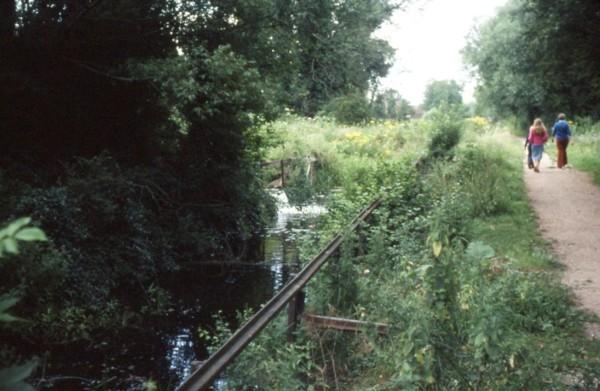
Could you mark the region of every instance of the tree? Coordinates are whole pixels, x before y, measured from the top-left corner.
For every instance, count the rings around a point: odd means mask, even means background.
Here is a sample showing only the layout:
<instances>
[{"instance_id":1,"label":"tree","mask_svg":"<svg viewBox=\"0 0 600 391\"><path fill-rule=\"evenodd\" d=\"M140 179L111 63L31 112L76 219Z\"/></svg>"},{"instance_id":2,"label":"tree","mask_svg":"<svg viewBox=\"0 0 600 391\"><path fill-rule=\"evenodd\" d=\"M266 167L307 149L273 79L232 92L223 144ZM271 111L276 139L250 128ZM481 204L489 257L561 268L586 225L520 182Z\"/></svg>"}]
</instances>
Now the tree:
<instances>
[{"instance_id":1,"label":"tree","mask_svg":"<svg viewBox=\"0 0 600 391\"><path fill-rule=\"evenodd\" d=\"M356 92L366 93L368 89L376 84L377 79L385 75L391 65L392 49L388 43L372 37L372 33L385 21L389 18L396 7L390 0L350 1L311 0L298 2L296 10L298 51L299 55L299 79L295 81L296 92L293 104L301 113L314 115L322 105L334 98Z\"/></svg>"},{"instance_id":2,"label":"tree","mask_svg":"<svg viewBox=\"0 0 600 391\"><path fill-rule=\"evenodd\" d=\"M462 88L455 80L451 80L449 81L433 81L426 86L425 96L423 106L425 110L429 110L433 108L441 106L442 104L451 105L462 105Z\"/></svg>"},{"instance_id":3,"label":"tree","mask_svg":"<svg viewBox=\"0 0 600 391\"><path fill-rule=\"evenodd\" d=\"M3 87L0 92L0 101L11 103L0 105L0 141L5 149L1 159L7 166L15 155L24 160L46 168L55 167L58 162L71 160L75 156L93 156L104 150L110 151L121 160L133 163L148 162L158 147L153 133L166 118L166 114L157 104L157 94L150 84L130 78L121 68L131 58L145 59L174 53L175 46L167 32L161 28L164 2L133 2L122 0L110 4L104 2L24 1L19 5L17 34L9 45L4 47L0 69L0 77Z\"/></svg>"},{"instance_id":4,"label":"tree","mask_svg":"<svg viewBox=\"0 0 600 391\"><path fill-rule=\"evenodd\" d=\"M553 117L559 111L600 117L600 62L599 58L600 48L600 3L592 0L567 1L563 0L512 0L495 17L473 32L464 52L465 59L479 79L476 94L479 100L499 117L515 116L525 123L537 116Z\"/></svg>"},{"instance_id":5,"label":"tree","mask_svg":"<svg viewBox=\"0 0 600 391\"><path fill-rule=\"evenodd\" d=\"M391 89L387 89L381 93L377 94L373 102L373 112L375 117L383 119L405 120L412 117L415 113L414 109L407 100L400 95L398 91Z\"/></svg>"},{"instance_id":6,"label":"tree","mask_svg":"<svg viewBox=\"0 0 600 391\"><path fill-rule=\"evenodd\" d=\"M31 253L30 263L18 257L2 265L1 285L32 287L38 265L50 265L58 283L47 285L48 302L60 325L61 311L73 307L93 318L113 319L99 303L118 303L109 310L118 312L124 297L145 297L144 289L160 274L176 268L178 260L211 257L225 258L244 257L248 238L261 230L269 201L258 176L266 123L285 105L311 116L333 99L354 94L361 98L388 69L392 50L387 43L370 36L403 0L292 0L186 0L116 1L25 0L1 2L0 10L8 15L0 25L0 124L3 152L0 159L3 201L0 218L7 220L24 213L33 216L54 239L50 253ZM35 312L46 303L29 288L23 291L32 324L36 324ZM24 273L6 273L7 268L22 268ZM41 333L31 333L32 338L45 338Z\"/></svg>"}]
</instances>

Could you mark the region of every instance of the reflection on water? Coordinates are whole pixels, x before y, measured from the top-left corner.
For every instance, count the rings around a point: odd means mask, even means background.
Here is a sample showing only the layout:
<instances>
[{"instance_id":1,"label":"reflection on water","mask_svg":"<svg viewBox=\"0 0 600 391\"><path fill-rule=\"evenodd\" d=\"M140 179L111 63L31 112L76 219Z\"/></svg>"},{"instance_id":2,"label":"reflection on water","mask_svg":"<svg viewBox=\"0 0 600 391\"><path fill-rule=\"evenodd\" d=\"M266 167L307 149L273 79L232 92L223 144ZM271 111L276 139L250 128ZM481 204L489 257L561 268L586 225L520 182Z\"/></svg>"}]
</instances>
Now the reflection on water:
<instances>
[{"instance_id":1,"label":"reflection on water","mask_svg":"<svg viewBox=\"0 0 600 391\"><path fill-rule=\"evenodd\" d=\"M178 379L183 379L190 375L193 360L195 357L194 346L193 342L194 338L189 328L182 328L179 334L172 337L168 338L168 346L167 359L169 363L169 370L173 372Z\"/></svg>"},{"instance_id":2,"label":"reflection on water","mask_svg":"<svg viewBox=\"0 0 600 391\"><path fill-rule=\"evenodd\" d=\"M173 297L173 307L168 316L157 319L147 320L148 327L117 335L106 336L103 342L92 347L85 345L53 347L50 361L45 367L45 379L39 379L39 389L46 390L77 391L99 389L98 384L102 384L102 389L137 390L145 380L152 379L159 384L159 389L173 390L190 373L193 361L207 359L207 350L198 337L198 328L213 329L213 315L220 312L226 321L236 328L236 313L247 308L257 308L268 300L283 287L290 277L289 265L297 265L298 255L295 244L299 236L309 231L318 216L326 212L325 208L317 203L297 208L290 205L283 191L275 191L271 194L277 199L278 216L267 230L263 243L263 258L243 265L237 264L199 265L168 276L161 284ZM227 389L227 379L217 379L214 385L215 390ZM72 379L72 384L67 384L67 379Z\"/></svg>"},{"instance_id":3,"label":"reflection on water","mask_svg":"<svg viewBox=\"0 0 600 391\"><path fill-rule=\"evenodd\" d=\"M288 265L298 263L298 255L295 244L299 235L310 230L309 227L319 215L326 213L326 209L317 203L305 205L301 207L291 206L285 193L280 190L272 190L271 195L277 200L277 215L273 224L267 228L267 233L263 241L264 251L263 259L257 260L257 265L247 264L248 268L256 267L253 272L257 273L269 271L271 276L270 295L263 297L262 304L283 287L290 277ZM182 380L189 374L192 361L197 360L193 347L192 341L193 337L184 332L179 334L173 339L176 343L172 346L169 358L170 368L176 371L178 378ZM217 379L212 387L218 391L226 388L226 379ZM234 280L237 285L239 275L232 273L225 277L224 282L229 283ZM239 305L247 300L241 297L233 300L238 304L237 310L244 308ZM242 274L247 277L250 271L246 270ZM262 295L254 295L255 298ZM249 292L245 292L247 297ZM222 306L226 302L221 302Z\"/></svg>"},{"instance_id":4,"label":"reflection on water","mask_svg":"<svg viewBox=\"0 0 600 391\"><path fill-rule=\"evenodd\" d=\"M273 276L273 288L275 292L278 292L284 285L284 277L285 279L284 270L284 265L280 263L276 264L271 265L271 272Z\"/></svg>"}]
</instances>

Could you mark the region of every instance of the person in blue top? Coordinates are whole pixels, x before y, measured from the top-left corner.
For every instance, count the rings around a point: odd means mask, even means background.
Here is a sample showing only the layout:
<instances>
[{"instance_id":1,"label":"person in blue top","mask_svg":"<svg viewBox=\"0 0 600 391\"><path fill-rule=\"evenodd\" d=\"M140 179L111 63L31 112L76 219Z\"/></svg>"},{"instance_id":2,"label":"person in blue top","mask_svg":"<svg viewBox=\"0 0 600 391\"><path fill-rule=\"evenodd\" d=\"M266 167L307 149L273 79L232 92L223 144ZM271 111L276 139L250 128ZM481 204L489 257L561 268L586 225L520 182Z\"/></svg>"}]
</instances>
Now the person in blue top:
<instances>
[{"instance_id":1,"label":"person in blue top","mask_svg":"<svg viewBox=\"0 0 600 391\"><path fill-rule=\"evenodd\" d=\"M571 134L571 130L568 123L567 123L565 114L559 113L557 122L552 126L552 138L556 140L557 152L558 150L557 167L562 169L567 163L567 152L566 150L569 143L570 138Z\"/></svg>"}]
</instances>

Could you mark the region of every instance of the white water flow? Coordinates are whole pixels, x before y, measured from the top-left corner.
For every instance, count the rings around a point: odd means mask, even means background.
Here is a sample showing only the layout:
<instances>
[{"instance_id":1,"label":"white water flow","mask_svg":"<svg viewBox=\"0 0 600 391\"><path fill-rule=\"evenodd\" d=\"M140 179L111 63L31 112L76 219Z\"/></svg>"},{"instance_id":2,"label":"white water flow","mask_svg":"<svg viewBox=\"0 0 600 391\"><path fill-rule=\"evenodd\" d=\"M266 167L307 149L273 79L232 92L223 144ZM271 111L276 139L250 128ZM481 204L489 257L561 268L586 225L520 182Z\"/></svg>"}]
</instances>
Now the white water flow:
<instances>
[{"instance_id":1,"label":"white water flow","mask_svg":"<svg viewBox=\"0 0 600 391\"><path fill-rule=\"evenodd\" d=\"M277 200L277 219L275 225L269 229L270 234L286 230L288 222L302 220L316 217L327 212L325 207L316 203L307 204L302 206L294 206L290 205L288 198L284 191L277 189L271 189L270 194Z\"/></svg>"},{"instance_id":2,"label":"white water flow","mask_svg":"<svg viewBox=\"0 0 600 391\"><path fill-rule=\"evenodd\" d=\"M264 262L270 262L270 267L273 278L273 287L275 291L279 291L286 282L284 272L287 263L293 262L297 261L295 242L298 236L303 233L310 231L310 228L303 227L301 223L308 221L313 220L320 215L327 212L325 207L316 203L312 203L300 206L294 206L290 205L288 198L283 190L274 189L269 192L275 199L277 203L277 217L274 225L269 228L265 240L266 249Z\"/></svg>"}]
</instances>

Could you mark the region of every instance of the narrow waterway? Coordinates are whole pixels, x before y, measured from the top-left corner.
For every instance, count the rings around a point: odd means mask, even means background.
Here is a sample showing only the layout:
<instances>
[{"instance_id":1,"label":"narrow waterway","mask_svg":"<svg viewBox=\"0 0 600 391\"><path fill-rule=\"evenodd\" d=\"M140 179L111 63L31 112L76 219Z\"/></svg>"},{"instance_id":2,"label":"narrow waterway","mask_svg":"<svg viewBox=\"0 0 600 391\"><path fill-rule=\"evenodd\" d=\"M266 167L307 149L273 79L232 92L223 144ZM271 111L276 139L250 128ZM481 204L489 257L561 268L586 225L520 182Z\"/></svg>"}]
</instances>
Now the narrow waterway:
<instances>
[{"instance_id":1,"label":"narrow waterway","mask_svg":"<svg viewBox=\"0 0 600 391\"><path fill-rule=\"evenodd\" d=\"M42 358L43 378L37 379L40 390L142 390L144 381L151 379L163 389L173 389L190 373L193 361L206 359L208 355L206 348L198 337L199 328L211 329L215 315L219 313L234 325L237 313L248 308L257 308L268 300L285 285L290 275L289 268L298 262L296 243L298 237L310 229L318 217L326 211L318 202L298 207L291 206L282 191L272 191L277 202L277 216L263 238L262 254L260 258L247 263L197 264L170 276L161 285L167 289L172 296L173 304L166 316L143 320L147 327L113 335L100 336L101 340L91 346L65 346L61 348L54 348Z\"/></svg>"}]
</instances>

